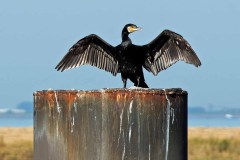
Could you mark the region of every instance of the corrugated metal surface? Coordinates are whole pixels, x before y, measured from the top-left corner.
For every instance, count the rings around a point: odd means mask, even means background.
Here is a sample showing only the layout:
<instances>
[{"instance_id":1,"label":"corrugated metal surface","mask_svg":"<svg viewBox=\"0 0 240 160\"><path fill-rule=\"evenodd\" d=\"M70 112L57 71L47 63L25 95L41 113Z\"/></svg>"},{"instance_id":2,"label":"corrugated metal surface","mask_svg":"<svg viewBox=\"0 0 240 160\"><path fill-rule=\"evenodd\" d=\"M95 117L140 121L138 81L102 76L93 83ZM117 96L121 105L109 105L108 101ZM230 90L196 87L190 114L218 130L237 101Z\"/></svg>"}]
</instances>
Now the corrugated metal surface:
<instances>
[{"instance_id":1,"label":"corrugated metal surface","mask_svg":"<svg viewBox=\"0 0 240 160\"><path fill-rule=\"evenodd\" d=\"M34 94L34 101L35 105L34 116L34 160L118 160L187 160L187 92L179 89L107 89L93 91L64 90L52 91L54 90L45 91L39 91Z\"/></svg>"}]
</instances>

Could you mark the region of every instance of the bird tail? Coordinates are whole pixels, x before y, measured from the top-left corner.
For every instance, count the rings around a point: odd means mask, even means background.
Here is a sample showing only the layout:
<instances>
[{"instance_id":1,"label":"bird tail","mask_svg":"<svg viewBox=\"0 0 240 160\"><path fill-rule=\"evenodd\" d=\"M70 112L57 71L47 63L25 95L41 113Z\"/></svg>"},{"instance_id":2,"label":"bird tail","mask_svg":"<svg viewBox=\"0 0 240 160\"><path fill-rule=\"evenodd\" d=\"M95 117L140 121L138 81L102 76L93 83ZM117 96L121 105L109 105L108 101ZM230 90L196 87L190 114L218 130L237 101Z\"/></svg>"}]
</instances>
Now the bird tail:
<instances>
[{"instance_id":1,"label":"bird tail","mask_svg":"<svg viewBox=\"0 0 240 160\"><path fill-rule=\"evenodd\" d=\"M146 85L145 81L140 81L138 85L139 86L137 86L137 84L133 84L138 87L144 88L149 88L147 84Z\"/></svg>"}]
</instances>

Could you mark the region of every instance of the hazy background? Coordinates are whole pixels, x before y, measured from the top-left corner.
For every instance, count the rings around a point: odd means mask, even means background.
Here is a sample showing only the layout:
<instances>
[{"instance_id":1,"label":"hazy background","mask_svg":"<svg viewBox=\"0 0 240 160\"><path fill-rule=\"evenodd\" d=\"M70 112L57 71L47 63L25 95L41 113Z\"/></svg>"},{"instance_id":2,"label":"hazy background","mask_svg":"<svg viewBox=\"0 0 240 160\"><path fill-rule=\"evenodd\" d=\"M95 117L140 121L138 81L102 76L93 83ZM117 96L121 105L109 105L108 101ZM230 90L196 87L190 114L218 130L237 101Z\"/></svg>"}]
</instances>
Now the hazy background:
<instances>
[{"instance_id":1,"label":"hazy background","mask_svg":"<svg viewBox=\"0 0 240 160\"><path fill-rule=\"evenodd\" d=\"M121 88L123 85L120 76L114 77L111 74L94 67L86 66L60 73L53 69L56 65L74 43L88 34L95 33L114 46L121 42L121 32L124 25L128 23L133 23L143 28L142 31L131 34L132 43L140 45L148 43L165 29L170 29L184 36L188 41L197 53L203 64L200 68L196 68L190 65L180 62L162 72L156 77L145 71L145 78L148 85L153 88L182 88L189 92L189 106L237 107L240 108L240 84L239 64L240 56L239 52L240 22L239 18L240 12L240 1L234 0L229 1L221 0L214 0L190 1L192 0L178 1L169 0L167 1L129 1L123 0L118 2L109 0L103 1L86 0L84 1L60 1L53 0L29 1L31 0L17 1L9 0L0 2L0 108L11 108L15 107L24 101L32 101L32 93L37 90L51 89L82 89ZM133 85L129 80L128 87Z\"/></svg>"}]
</instances>

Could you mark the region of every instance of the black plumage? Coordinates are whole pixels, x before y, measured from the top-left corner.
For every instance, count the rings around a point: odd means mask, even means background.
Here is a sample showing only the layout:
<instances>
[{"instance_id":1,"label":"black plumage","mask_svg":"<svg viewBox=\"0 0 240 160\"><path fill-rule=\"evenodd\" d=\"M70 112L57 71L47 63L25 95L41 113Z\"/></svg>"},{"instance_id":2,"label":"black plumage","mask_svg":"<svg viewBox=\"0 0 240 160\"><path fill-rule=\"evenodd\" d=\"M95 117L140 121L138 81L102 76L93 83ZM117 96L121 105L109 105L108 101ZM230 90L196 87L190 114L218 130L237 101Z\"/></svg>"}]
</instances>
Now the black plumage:
<instances>
[{"instance_id":1,"label":"black plumage","mask_svg":"<svg viewBox=\"0 0 240 160\"><path fill-rule=\"evenodd\" d=\"M115 47L112 46L106 42L98 36L94 34L87 36L80 40L69 49L69 51L63 58L56 67L57 70L62 71L82 65L88 64L99 68L111 73L115 76L120 72L124 85L124 89L126 86L127 79L130 79L134 84L134 86L148 88L147 84L145 82L142 67L156 75L161 71L169 67L178 61L181 60L194 65L197 67L201 65L200 61L196 54L187 41L180 35L176 33L169 30L165 30L151 42L143 46L139 46L132 44L129 34L133 32L142 29L133 24L126 24L122 31L122 43Z\"/></svg>"}]
</instances>

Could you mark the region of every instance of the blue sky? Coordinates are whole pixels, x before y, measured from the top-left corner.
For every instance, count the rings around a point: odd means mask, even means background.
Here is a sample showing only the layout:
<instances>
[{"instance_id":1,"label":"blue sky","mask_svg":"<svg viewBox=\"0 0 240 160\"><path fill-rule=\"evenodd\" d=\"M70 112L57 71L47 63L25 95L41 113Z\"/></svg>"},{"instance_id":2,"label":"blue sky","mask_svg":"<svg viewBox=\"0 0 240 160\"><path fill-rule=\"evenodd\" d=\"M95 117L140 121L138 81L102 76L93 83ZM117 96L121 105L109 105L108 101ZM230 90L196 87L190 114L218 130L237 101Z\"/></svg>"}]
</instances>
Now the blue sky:
<instances>
[{"instance_id":1,"label":"blue sky","mask_svg":"<svg viewBox=\"0 0 240 160\"><path fill-rule=\"evenodd\" d=\"M14 107L22 101L32 101L33 98L32 93L37 90L42 90L50 88L57 89L87 89L118 88L123 86L120 76L114 77L108 73L93 67L88 66L84 66L61 73L54 70L54 68L72 45L81 38L91 33L95 33L114 46L121 42L121 31L124 25L128 23L133 23L144 28L142 31L131 34L132 43L140 45L148 43L165 29L170 29L184 36L188 41L197 53L203 64L200 68L196 68L183 62L179 62L156 76L156 77L145 71L145 78L148 85L154 88L182 88L189 92L189 106L206 106L210 105L232 107L240 107L240 76L239 65L240 55L239 51L240 23L239 19L240 11L240 1L234 0L229 1L221 0L211 0L193 1L189 0L181 1L175 1L171 0L167 1L128 1L124 0L116 2L108 0L106 1L86 0L82 1L58 1L54 0L50 1L43 0L39 1L17 1L10 0L0 2L0 57L0 108ZM129 80L128 87L133 85Z\"/></svg>"}]
</instances>

